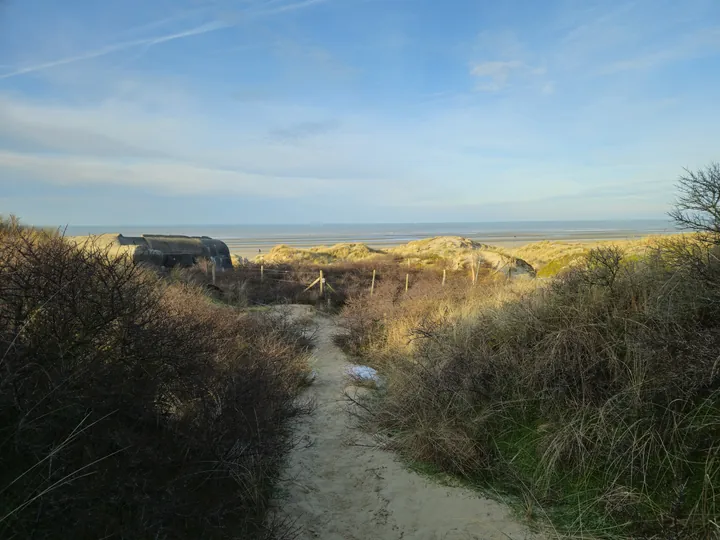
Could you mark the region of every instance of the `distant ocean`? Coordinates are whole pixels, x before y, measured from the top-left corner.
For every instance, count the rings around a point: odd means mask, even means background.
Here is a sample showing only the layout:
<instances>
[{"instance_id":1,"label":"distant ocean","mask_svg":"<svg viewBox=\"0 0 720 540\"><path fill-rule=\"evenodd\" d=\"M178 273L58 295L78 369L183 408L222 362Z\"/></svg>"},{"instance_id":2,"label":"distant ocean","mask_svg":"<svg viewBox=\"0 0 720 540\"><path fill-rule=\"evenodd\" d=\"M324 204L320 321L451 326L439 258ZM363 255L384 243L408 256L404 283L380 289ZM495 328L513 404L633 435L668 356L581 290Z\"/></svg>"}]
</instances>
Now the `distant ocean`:
<instances>
[{"instance_id":1,"label":"distant ocean","mask_svg":"<svg viewBox=\"0 0 720 540\"><path fill-rule=\"evenodd\" d=\"M273 245L284 244L296 247L306 247L347 242L361 242L377 248L388 247L423 238L442 235L454 235L466 237L483 243L501 245L512 245L543 240L563 240L584 241L596 239L627 239L653 234L665 234L676 232L672 224L664 220L632 220L622 221L539 221L455 223L345 224L267 225L207 225L185 226L76 226L68 227L66 234L71 236L107 233L121 233L128 236L152 234L204 235L224 240L233 252L248 256L269 250Z\"/></svg>"}]
</instances>

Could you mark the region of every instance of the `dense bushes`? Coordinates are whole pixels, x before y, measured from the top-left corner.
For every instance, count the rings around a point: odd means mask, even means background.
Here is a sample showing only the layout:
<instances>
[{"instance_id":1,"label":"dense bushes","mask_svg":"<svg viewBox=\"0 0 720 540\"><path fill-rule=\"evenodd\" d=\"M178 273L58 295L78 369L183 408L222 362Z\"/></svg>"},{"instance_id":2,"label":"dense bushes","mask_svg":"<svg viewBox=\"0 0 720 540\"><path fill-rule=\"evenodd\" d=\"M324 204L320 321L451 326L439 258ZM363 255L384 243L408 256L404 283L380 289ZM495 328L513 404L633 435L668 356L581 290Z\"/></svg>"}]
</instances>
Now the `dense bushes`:
<instances>
[{"instance_id":1,"label":"dense bushes","mask_svg":"<svg viewBox=\"0 0 720 540\"><path fill-rule=\"evenodd\" d=\"M173 270L169 272L171 279L201 285L214 291L218 299L239 306L266 305L276 303L295 303L315 305L322 308L335 310L344 306L348 299L369 294L374 270L376 270L376 287L390 287L396 291L404 291L406 275L409 275L409 288L416 291L431 281L440 286L442 279L442 269L416 266L409 267L400 263L380 260L340 263L322 266L310 265L268 265L263 267L264 272L261 277L261 264L250 264L236 267L233 271L216 272L216 287L211 287L212 275L199 266L184 270ZM325 287L325 294L321 298L317 284L307 291L308 286L318 278L320 269L330 287ZM464 282L469 278L466 272L448 271L448 283L460 280Z\"/></svg>"},{"instance_id":2,"label":"dense bushes","mask_svg":"<svg viewBox=\"0 0 720 540\"><path fill-rule=\"evenodd\" d=\"M272 527L264 523L271 485L287 443L286 420L298 412L297 391L305 373L308 344L300 331L280 315L240 315L231 309L212 305L198 289L180 284L169 285L152 274L99 250L78 250L57 236L20 229L17 224L5 223L0 234L0 538L249 538L270 536Z\"/></svg>"},{"instance_id":3,"label":"dense bushes","mask_svg":"<svg viewBox=\"0 0 720 540\"><path fill-rule=\"evenodd\" d=\"M710 538L720 534L720 501L714 492L720 484L720 266L713 248L683 240L669 241L640 258L625 260L618 250L594 250L584 264L516 300L478 303L477 293L466 300L444 303L404 299L394 304L395 312L415 316L379 318L371 305L351 301L346 313L347 341L385 371L389 381L382 399L372 401L370 422L388 435L394 446L409 459L426 463L524 497L527 513L546 513L560 530L581 536L649 538ZM397 331L404 335L405 343L387 338ZM355 320L374 321L361 327Z\"/></svg>"}]
</instances>

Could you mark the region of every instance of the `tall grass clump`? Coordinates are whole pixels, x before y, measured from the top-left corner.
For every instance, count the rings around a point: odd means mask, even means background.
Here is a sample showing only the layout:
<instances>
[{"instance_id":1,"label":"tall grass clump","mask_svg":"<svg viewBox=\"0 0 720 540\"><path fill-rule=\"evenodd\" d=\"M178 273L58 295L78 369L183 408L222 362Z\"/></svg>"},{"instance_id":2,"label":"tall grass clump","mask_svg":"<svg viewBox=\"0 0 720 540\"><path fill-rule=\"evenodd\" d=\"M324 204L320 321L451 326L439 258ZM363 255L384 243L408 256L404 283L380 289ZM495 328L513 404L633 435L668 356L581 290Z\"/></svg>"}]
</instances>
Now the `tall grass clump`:
<instances>
[{"instance_id":1,"label":"tall grass clump","mask_svg":"<svg viewBox=\"0 0 720 540\"><path fill-rule=\"evenodd\" d=\"M370 402L370 425L386 433L393 446L409 460L425 463L483 485L522 496L527 514L548 516L559 531L580 537L635 538L714 538L720 534L720 412L720 263L717 247L683 238L664 242L644 256L626 259L620 249L606 248L591 251L584 262L553 281L502 302L463 300L434 305L445 312L420 308L422 300L395 302L397 313L411 313L414 306L424 313L409 323L401 317L384 317L358 300L350 303L345 319L351 351L379 364L389 379L385 393ZM390 338L396 332L404 334L404 344ZM496 294L486 288L487 298Z\"/></svg>"},{"instance_id":2,"label":"tall grass clump","mask_svg":"<svg viewBox=\"0 0 720 540\"><path fill-rule=\"evenodd\" d=\"M0 229L0 538L114 538L123 539L268 538L278 531L264 519L279 463L289 443L286 433L287 420L299 412L296 397L305 373L308 344L299 330L280 315L239 314L231 308L211 304L199 289L183 284L171 284L119 257L88 245L80 250L57 235L31 230L8 222Z\"/></svg>"},{"instance_id":3,"label":"tall grass clump","mask_svg":"<svg viewBox=\"0 0 720 540\"><path fill-rule=\"evenodd\" d=\"M393 272L379 280L372 296L367 289L352 291L346 300L339 323L343 331L336 336L337 343L352 357L362 357L363 362L385 367L394 360L404 358L421 338L426 336L437 327L486 307L494 306L535 288L535 282L529 279L505 280L487 267L479 273L477 284L473 285L467 273L462 271L448 272L446 283L442 282L442 273L428 269L417 270L410 276L409 287L405 292L405 270L395 268Z\"/></svg>"}]
</instances>

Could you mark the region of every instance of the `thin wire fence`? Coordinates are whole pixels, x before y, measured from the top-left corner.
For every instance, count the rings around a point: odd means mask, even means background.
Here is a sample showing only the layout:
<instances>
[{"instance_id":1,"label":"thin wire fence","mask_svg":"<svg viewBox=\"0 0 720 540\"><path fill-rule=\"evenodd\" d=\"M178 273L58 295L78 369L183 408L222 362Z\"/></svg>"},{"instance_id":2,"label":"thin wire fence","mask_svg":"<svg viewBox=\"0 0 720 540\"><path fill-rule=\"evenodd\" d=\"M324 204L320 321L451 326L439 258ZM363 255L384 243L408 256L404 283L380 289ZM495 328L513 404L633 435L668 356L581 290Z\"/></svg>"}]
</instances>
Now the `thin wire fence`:
<instances>
[{"instance_id":1,"label":"thin wire fence","mask_svg":"<svg viewBox=\"0 0 720 540\"><path fill-rule=\"evenodd\" d=\"M255 280L297 284L305 287L303 293L317 286L322 297L326 291L336 293L335 289L328 279L329 269L296 269L278 268L261 264L260 265L238 266L231 271L233 276L243 280ZM377 282L391 278L402 279L401 285L406 293L410 290L415 275L423 269L414 268L409 265L404 275L396 272L383 272L377 268L367 269L367 290L370 297L374 294ZM478 283L482 267L481 260L470 260L469 277L469 284L473 286ZM441 273L437 271L439 283L444 287L448 281L448 268L443 268ZM510 267L505 271L508 278L512 277L512 268ZM359 273L357 269L347 270L355 275ZM339 267L333 274L344 271ZM462 269L455 273L466 273ZM495 269L495 272L500 272L504 269ZM213 273L213 283L215 284L215 274Z\"/></svg>"}]
</instances>

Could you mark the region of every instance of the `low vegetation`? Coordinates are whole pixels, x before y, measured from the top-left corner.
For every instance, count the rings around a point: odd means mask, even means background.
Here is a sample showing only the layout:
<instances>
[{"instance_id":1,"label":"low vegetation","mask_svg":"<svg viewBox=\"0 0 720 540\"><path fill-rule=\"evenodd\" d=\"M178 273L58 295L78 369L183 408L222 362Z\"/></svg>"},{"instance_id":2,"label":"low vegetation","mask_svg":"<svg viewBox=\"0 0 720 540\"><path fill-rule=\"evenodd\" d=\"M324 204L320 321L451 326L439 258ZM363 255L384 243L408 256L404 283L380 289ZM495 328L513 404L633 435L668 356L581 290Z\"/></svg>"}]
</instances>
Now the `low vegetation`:
<instances>
[{"instance_id":1,"label":"low vegetation","mask_svg":"<svg viewBox=\"0 0 720 540\"><path fill-rule=\"evenodd\" d=\"M597 249L617 247L622 249L626 257L640 257L665 240L668 236L651 236L643 238L622 240L600 240L592 242L552 241L548 240L530 243L516 248L508 249L508 253L527 262L536 269L538 277L553 277L579 263L583 262L592 249Z\"/></svg>"},{"instance_id":2,"label":"low vegetation","mask_svg":"<svg viewBox=\"0 0 720 540\"><path fill-rule=\"evenodd\" d=\"M275 246L266 254L256 257L255 262L268 264L321 265L333 264L340 262L354 262L382 257L386 253L373 249L362 243L341 243L333 246L318 246L306 249L291 247L283 244Z\"/></svg>"},{"instance_id":3,"label":"low vegetation","mask_svg":"<svg viewBox=\"0 0 720 540\"><path fill-rule=\"evenodd\" d=\"M443 268L451 270L468 269L477 263L498 269L511 268L520 272L534 274L533 268L525 262L499 248L476 242L470 239L457 236L441 236L412 241L405 244L381 250L371 248L361 243L349 243L337 244L331 247L321 246L304 249L281 245L273 247L269 253L255 258L256 264L329 265L355 263L364 263L377 265L400 264L410 263L410 265Z\"/></svg>"},{"instance_id":4,"label":"low vegetation","mask_svg":"<svg viewBox=\"0 0 720 540\"><path fill-rule=\"evenodd\" d=\"M201 289L184 283L171 283L129 262L122 255L91 247L80 250L56 234L24 229L14 220L0 224L0 500L0 538L168 538L268 538L282 534L284 525L266 522L266 512L280 461L291 443L287 435L288 420L302 411L296 396L307 375L308 342L300 326L279 313L241 313L229 307L212 304Z\"/></svg>"},{"instance_id":5,"label":"low vegetation","mask_svg":"<svg viewBox=\"0 0 720 540\"><path fill-rule=\"evenodd\" d=\"M561 535L586 538L712 538L720 536L720 421L720 258L717 200L714 215L690 218L705 227L700 237L677 237L655 242L640 253L609 246L591 249L552 281L515 281L506 286L486 280L472 289L429 286L406 295L387 289L371 300L367 295L350 299L342 317L346 333L338 338L347 351L380 370L388 380L385 388L364 405L366 425L384 435L389 444L410 461L431 469L456 474L479 486L515 496L527 518L541 517Z\"/></svg>"},{"instance_id":6,"label":"low vegetation","mask_svg":"<svg viewBox=\"0 0 720 540\"><path fill-rule=\"evenodd\" d=\"M601 240L590 242L556 241L545 240L516 247L502 247L488 245L465 238L454 236L442 236L413 241L381 250L371 248L362 243L340 244L328 247L321 246L304 249L282 245L276 246L267 254L256 257L254 264L260 265L296 268L340 266L345 269L354 265L381 267L409 263L415 267L438 268L452 270L468 270L478 261L482 266L506 272L511 267L510 273L523 274L545 278L553 277L576 264L581 263L592 249L607 247L621 247L628 257L639 257L663 240L667 236L654 236L635 239L609 241ZM247 268L254 265L245 263L238 266Z\"/></svg>"},{"instance_id":7,"label":"low vegetation","mask_svg":"<svg viewBox=\"0 0 720 540\"><path fill-rule=\"evenodd\" d=\"M236 267L231 271L216 272L215 286L213 285L211 272L201 265L188 269L173 269L166 274L171 281L190 283L204 288L217 300L239 307L265 306L285 303L308 304L334 312L344 307L348 299L370 294L373 282L373 272L375 272L375 291L387 287L404 292L407 277L408 290L415 291L423 287L424 283L432 282L440 286L443 279L443 270L439 268L398 263L380 260L376 261L341 262L326 265L306 264L262 264L251 263ZM469 282L471 278L470 269L446 272L446 283ZM326 281L322 296L316 281L321 270ZM484 265L480 270L484 275L492 270Z\"/></svg>"},{"instance_id":8,"label":"low vegetation","mask_svg":"<svg viewBox=\"0 0 720 540\"><path fill-rule=\"evenodd\" d=\"M720 262L697 246L681 243L666 246L639 262L624 262L621 251L597 250L571 272L548 285L531 290L532 282L516 283L510 287L488 284L472 292L427 290L423 296L383 297L385 304L362 298L351 300L343 315L347 334L340 339L348 350L383 371L389 378L386 392L373 405L368 422L391 437L392 445L406 457L525 497L528 513L547 513L565 533L613 537L707 538L716 533L720 507L713 490L720 484L720 369L716 355L720 347Z\"/></svg>"}]
</instances>

